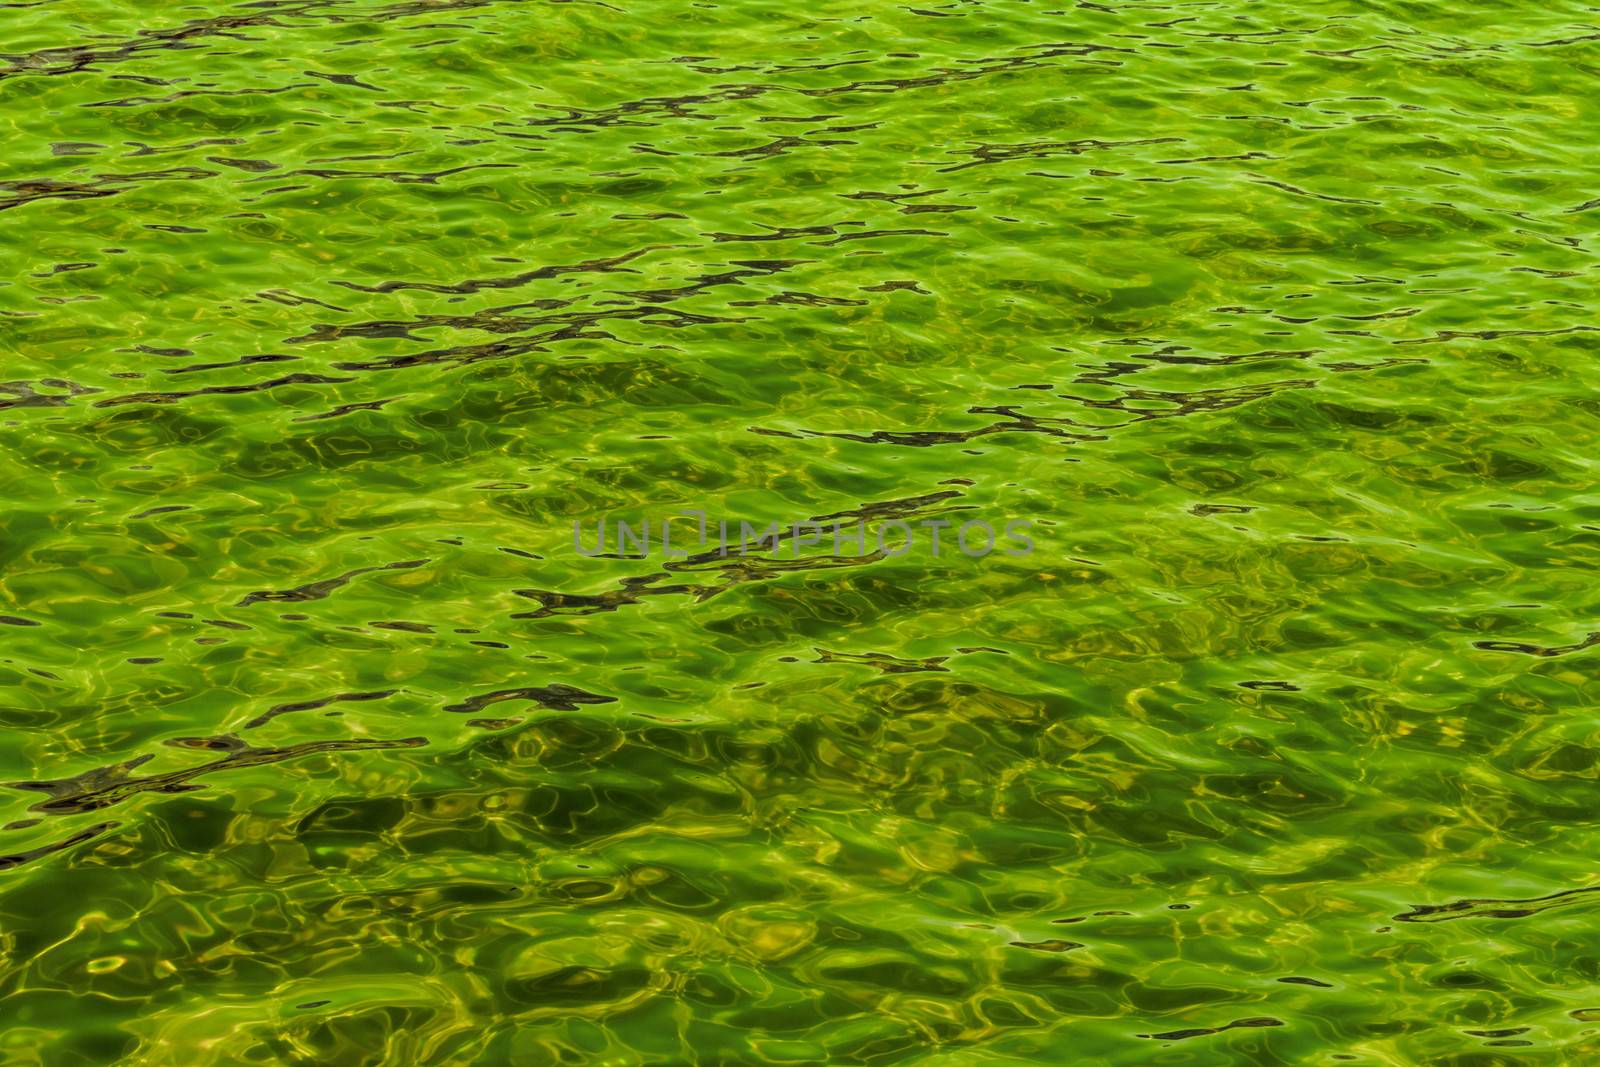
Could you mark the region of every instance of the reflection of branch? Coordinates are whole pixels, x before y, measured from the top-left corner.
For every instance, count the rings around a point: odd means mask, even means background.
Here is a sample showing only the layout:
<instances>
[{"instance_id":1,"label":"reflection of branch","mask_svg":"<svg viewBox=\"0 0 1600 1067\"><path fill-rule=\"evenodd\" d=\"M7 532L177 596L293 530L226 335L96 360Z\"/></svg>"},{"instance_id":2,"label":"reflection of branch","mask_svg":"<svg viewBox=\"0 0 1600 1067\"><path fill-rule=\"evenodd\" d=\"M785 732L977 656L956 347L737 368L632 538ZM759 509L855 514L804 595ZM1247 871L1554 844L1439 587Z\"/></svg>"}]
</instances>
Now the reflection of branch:
<instances>
[{"instance_id":1,"label":"reflection of branch","mask_svg":"<svg viewBox=\"0 0 1600 1067\"><path fill-rule=\"evenodd\" d=\"M299 602L323 599L358 576L385 570L407 570L422 566L430 562L427 558L354 569L335 577L284 590L262 590L249 593L238 602L238 607L261 601L280 601Z\"/></svg>"},{"instance_id":2,"label":"reflection of branch","mask_svg":"<svg viewBox=\"0 0 1600 1067\"><path fill-rule=\"evenodd\" d=\"M49 793L51 798L32 806L29 810L55 815L77 814L109 807L142 792L181 793L201 788L187 784L194 779L214 772L280 762L309 754L370 749L412 748L427 745L427 739L419 737L396 740L341 740L310 742L282 747L252 747L234 736L210 738L182 738L168 742L174 746L226 751L228 755L203 765L140 778L126 773L152 759L149 754L70 778L55 780L5 783L11 788Z\"/></svg>"},{"instance_id":3,"label":"reflection of branch","mask_svg":"<svg viewBox=\"0 0 1600 1067\"><path fill-rule=\"evenodd\" d=\"M1482 641L1474 642L1474 647L1483 650L1521 653L1541 657L1554 657L1570 654L1600 644L1600 632L1590 632L1584 640L1573 644L1558 646L1541 646L1536 644L1501 641Z\"/></svg>"},{"instance_id":4,"label":"reflection of branch","mask_svg":"<svg viewBox=\"0 0 1600 1067\"><path fill-rule=\"evenodd\" d=\"M1472 898L1441 905L1413 905L1413 910L1394 917L1397 922L1437 922L1465 918L1489 918L1508 919L1525 917L1559 906L1600 891L1600 885L1560 891L1540 898L1513 899Z\"/></svg>"},{"instance_id":5,"label":"reflection of branch","mask_svg":"<svg viewBox=\"0 0 1600 1067\"><path fill-rule=\"evenodd\" d=\"M65 850L85 841L90 840L121 824L109 821L94 825L76 833L65 839L23 852L0 856L0 870L5 870L20 866L33 860Z\"/></svg>"},{"instance_id":6,"label":"reflection of branch","mask_svg":"<svg viewBox=\"0 0 1600 1067\"><path fill-rule=\"evenodd\" d=\"M443 711L465 713L475 712L495 703L510 700L530 700L549 710L573 711L583 704L602 704L616 702L616 697L592 693L563 684L558 683L545 687L527 687L499 690L470 697L462 702L445 706Z\"/></svg>"}]
</instances>

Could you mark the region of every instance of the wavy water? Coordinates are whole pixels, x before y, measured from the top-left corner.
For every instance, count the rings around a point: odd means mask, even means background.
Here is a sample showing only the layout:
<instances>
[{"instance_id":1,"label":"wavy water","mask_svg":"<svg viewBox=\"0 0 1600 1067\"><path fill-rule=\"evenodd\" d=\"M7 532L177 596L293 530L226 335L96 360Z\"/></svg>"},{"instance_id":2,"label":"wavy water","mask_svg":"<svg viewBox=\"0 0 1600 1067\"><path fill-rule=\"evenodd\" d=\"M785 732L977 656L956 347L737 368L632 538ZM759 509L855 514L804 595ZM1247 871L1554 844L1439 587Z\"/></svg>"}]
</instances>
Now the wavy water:
<instances>
[{"instance_id":1,"label":"wavy water","mask_svg":"<svg viewBox=\"0 0 1600 1067\"><path fill-rule=\"evenodd\" d=\"M1591 1062L1600 1057L1596 800L1600 769L1600 323L1595 317L1600 10L1590 5L997 0L783 4L762 0L219 0L165 7L87 0L0 2L0 422L7 506L0 529L0 1056L9 1064L1110 1064ZM597 525L691 512L785 531L754 554L591 546ZM1033 551L886 551L877 532L976 521L1029 524ZM802 536L806 519L865 530L859 550Z\"/></svg>"}]
</instances>

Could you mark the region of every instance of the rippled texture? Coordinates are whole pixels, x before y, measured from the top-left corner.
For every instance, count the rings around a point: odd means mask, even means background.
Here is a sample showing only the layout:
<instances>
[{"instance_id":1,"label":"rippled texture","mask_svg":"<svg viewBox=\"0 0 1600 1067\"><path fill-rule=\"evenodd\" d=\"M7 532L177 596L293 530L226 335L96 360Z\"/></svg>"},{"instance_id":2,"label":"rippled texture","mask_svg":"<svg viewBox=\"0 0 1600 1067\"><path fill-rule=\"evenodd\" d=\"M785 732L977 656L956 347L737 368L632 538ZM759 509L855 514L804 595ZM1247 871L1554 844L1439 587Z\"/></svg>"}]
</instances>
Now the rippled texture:
<instances>
[{"instance_id":1,"label":"rippled texture","mask_svg":"<svg viewBox=\"0 0 1600 1067\"><path fill-rule=\"evenodd\" d=\"M9 1064L1110 1064L1591 1062L1600 1057L1595 802L1599 774L1600 330L1594 319L1600 13L1583 3L932 2L293 0L152 6L94 0L0 3L0 418L7 508L0 518L0 1056ZM744 560L581 557L571 524L684 510L762 522L810 517L1033 519L1033 556L771 554Z\"/></svg>"}]
</instances>

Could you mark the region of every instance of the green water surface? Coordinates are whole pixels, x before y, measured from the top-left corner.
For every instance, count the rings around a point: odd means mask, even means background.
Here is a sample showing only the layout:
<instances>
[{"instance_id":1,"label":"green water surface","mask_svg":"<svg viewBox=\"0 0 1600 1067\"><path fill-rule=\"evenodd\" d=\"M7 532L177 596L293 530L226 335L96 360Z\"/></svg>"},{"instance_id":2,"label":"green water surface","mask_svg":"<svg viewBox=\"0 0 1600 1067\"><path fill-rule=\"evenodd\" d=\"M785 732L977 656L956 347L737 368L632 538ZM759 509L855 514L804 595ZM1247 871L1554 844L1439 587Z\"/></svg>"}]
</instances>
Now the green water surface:
<instances>
[{"instance_id":1,"label":"green water surface","mask_svg":"<svg viewBox=\"0 0 1600 1067\"><path fill-rule=\"evenodd\" d=\"M1600 10L1579 0L1487 3L1086 0L258 0L0 2L0 1060L9 1065L1102 1065L1595 1063L1600 1060L1600 451L1595 225L1600 218ZM575 551L572 526L692 511L737 521L1029 522L1032 553L836 552L828 542L735 556Z\"/></svg>"}]
</instances>

